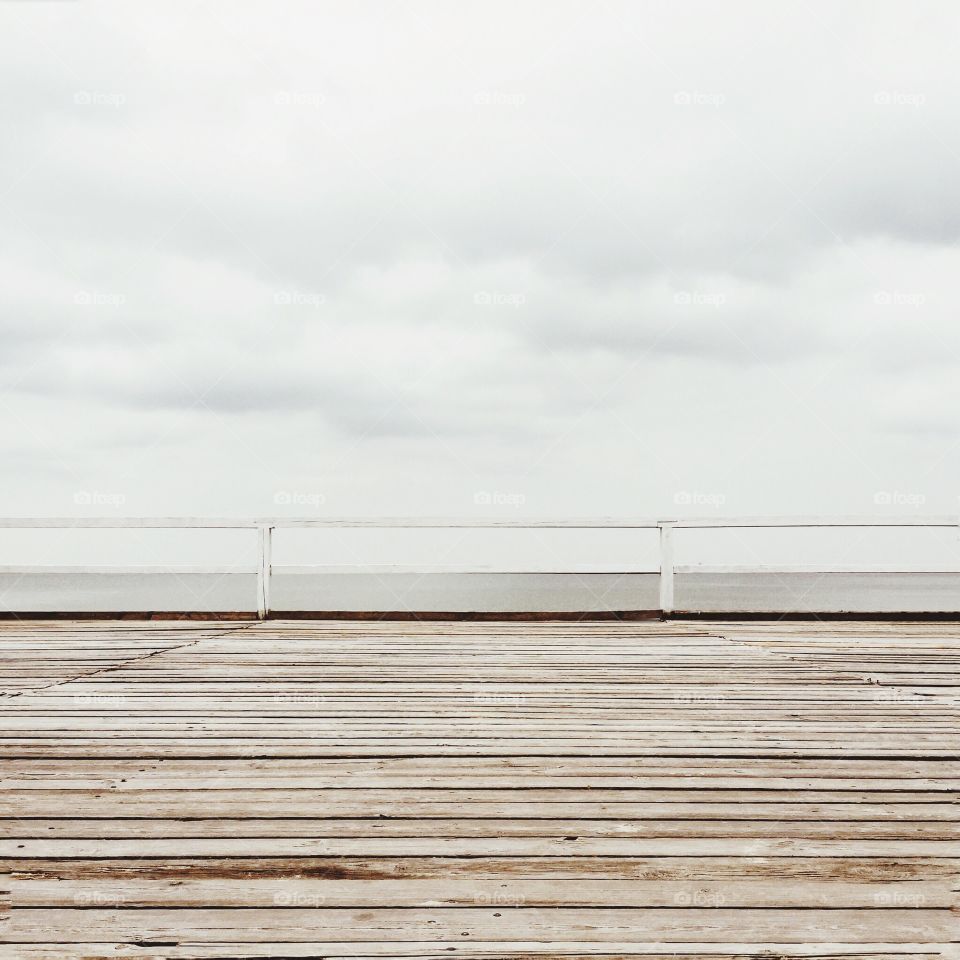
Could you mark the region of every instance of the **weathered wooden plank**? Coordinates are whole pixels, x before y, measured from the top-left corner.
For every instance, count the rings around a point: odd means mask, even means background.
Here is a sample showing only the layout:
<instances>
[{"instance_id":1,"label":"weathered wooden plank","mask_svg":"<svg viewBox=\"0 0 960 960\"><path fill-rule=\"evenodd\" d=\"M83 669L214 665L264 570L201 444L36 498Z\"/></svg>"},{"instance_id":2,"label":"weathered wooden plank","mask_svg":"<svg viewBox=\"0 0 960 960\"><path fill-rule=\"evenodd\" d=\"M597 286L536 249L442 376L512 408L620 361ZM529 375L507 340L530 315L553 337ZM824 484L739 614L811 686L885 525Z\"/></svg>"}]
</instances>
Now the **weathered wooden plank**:
<instances>
[{"instance_id":1,"label":"weathered wooden plank","mask_svg":"<svg viewBox=\"0 0 960 960\"><path fill-rule=\"evenodd\" d=\"M624 960L641 956L649 960L674 960L679 957L695 960L767 960L771 957L792 959L831 960L838 957L853 960L956 960L960 955L953 944L915 943L882 944L818 943L692 943L615 942L599 943L551 941L473 941L461 939L455 944L456 955L483 960L515 960L534 957L544 960L580 960L601 957L605 960ZM450 956L450 945L383 940L375 942L274 942L216 944L159 942L58 944L17 944L18 955L29 960L103 960L108 957L160 960L263 960L281 957L338 960L344 958L407 957L423 960L447 960Z\"/></svg>"},{"instance_id":2,"label":"weathered wooden plank","mask_svg":"<svg viewBox=\"0 0 960 960\"><path fill-rule=\"evenodd\" d=\"M190 790L46 791L7 791L8 812L19 817L37 818L66 816L106 818L155 816L211 818L232 815L238 818L262 819L271 817L316 818L332 817L509 818L551 819L573 817L595 820L712 820L759 822L822 821L832 822L929 821L945 823L960 821L960 805L952 794L943 802L924 794L925 802L902 802L900 795L828 793L832 800L822 801L798 791L780 793L767 791L671 791L666 799L659 795L668 791L635 791L532 790L528 791L421 790L414 796L401 791L222 789Z\"/></svg>"},{"instance_id":3,"label":"weathered wooden plank","mask_svg":"<svg viewBox=\"0 0 960 960\"><path fill-rule=\"evenodd\" d=\"M949 910L933 909L744 909L684 907L680 908L516 908L479 907L353 909L314 907L218 909L17 908L5 934L12 943L37 941L164 940L259 942L413 940L417 941L502 940L530 939L599 942L638 939L666 942L727 942L826 939L851 943L948 942L956 933L957 914Z\"/></svg>"},{"instance_id":4,"label":"weathered wooden plank","mask_svg":"<svg viewBox=\"0 0 960 960\"><path fill-rule=\"evenodd\" d=\"M855 883L830 880L826 877L787 879L772 885L768 878L750 881L728 877L720 880L639 880L570 878L541 880L510 877L486 879L413 879L403 876L388 880L334 880L291 877L276 879L186 879L148 880L138 877L97 881L95 887L87 880L13 878L12 900L15 907L121 907L125 909L172 907L419 907L460 906L539 907L601 907L876 908L886 907L948 909L957 902L951 880L914 880L885 883Z\"/></svg>"},{"instance_id":5,"label":"weathered wooden plank","mask_svg":"<svg viewBox=\"0 0 960 960\"><path fill-rule=\"evenodd\" d=\"M517 879L612 879L696 883L758 880L773 890L779 882L886 884L932 880L954 883L960 871L960 858L946 858L782 857L705 856L701 857L579 857L575 855L540 857L309 857L246 856L226 858L207 857L189 858L178 855L170 858L88 859L9 861L14 876L29 879L57 878L96 881L116 879L330 879L335 880L476 879L510 881Z\"/></svg>"},{"instance_id":6,"label":"weathered wooden plank","mask_svg":"<svg viewBox=\"0 0 960 960\"><path fill-rule=\"evenodd\" d=\"M668 956L947 956L957 921L960 773L956 695L960 665L959 631L947 624L396 624L299 622L227 625L58 624L0 625L0 677L11 695L0 699L3 800L13 819L2 824L16 907L12 922L30 956L450 956Z\"/></svg>"},{"instance_id":7,"label":"weathered wooden plank","mask_svg":"<svg viewBox=\"0 0 960 960\"><path fill-rule=\"evenodd\" d=\"M850 840L777 837L715 838L702 837L664 838L613 838L572 835L563 837L443 837L348 837L341 835L334 837L261 838L257 837L166 839L110 839L110 855L116 857L222 856L396 856L465 856L488 855L529 856L785 856L941 857L956 858L960 855L960 840L859 838ZM0 840L0 857L35 858L95 857L103 853L103 841L78 839L17 838Z\"/></svg>"},{"instance_id":8,"label":"weathered wooden plank","mask_svg":"<svg viewBox=\"0 0 960 960\"><path fill-rule=\"evenodd\" d=\"M430 818L379 817L371 819L286 817L278 819L233 818L161 819L158 814L148 819L16 819L0 823L0 839L97 839L102 840L148 838L300 837L324 838L335 837L561 837L647 839L688 838L778 838L904 840L960 840L960 823L939 821L817 821L670 819L645 820L587 819L574 815L567 819L466 817L473 811L463 810L460 817Z\"/></svg>"},{"instance_id":9,"label":"weathered wooden plank","mask_svg":"<svg viewBox=\"0 0 960 960\"><path fill-rule=\"evenodd\" d=\"M309 739L281 742L274 740L248 740L169 741L153 738L138 738L136 743L108 740L74 740L68 744L54 739L8 742L0 740L0 754L12 757L91 757L118 758L140 756L148 758L180 757L245 759L252 756L304 757L383 756L438 756L454 754L465 757L500 756L506 758L520 756L590 756L599 749L611 755L630 756L696 756L709 748L728 756L749 758L758 754L769 757L800 758L863 755L869 750L868 744L839 746L817 741L803 746L757 744L750 746L722 743L670 748L669 754L662 746L623 746L621 741L567 743L555 746L505 745L499 740L463 742L351 742L336 744L317 743ZM903 744L873 751L878 756L954 759L959 753L955 746L941 749Z\"/></svg>"}]
</instances>

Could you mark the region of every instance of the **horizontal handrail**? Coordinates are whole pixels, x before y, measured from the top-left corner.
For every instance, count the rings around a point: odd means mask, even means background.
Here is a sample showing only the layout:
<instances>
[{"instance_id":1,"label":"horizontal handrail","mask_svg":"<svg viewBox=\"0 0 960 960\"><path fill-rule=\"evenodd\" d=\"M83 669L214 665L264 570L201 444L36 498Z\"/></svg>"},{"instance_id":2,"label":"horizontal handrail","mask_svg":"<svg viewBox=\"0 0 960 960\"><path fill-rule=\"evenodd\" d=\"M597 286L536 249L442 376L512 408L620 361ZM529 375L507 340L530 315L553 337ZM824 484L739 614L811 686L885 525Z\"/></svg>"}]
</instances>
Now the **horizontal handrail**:
<instances>
[{"instance_id":1,"label":"horizontal handrail","mask_svg":"<svg viewBox=\"0 0 960 960\"><path fill-rule=\"evenodd\" d=\"M516 566L483 566L475 564L399 564L377 563L325 564L283 564L271 563L271 572L293 575L358 574L479 575L533 576L575 575L659 575L659 569L654 565L629 567L625 565L582 564L548 568L524 568ZM78 575L87 574L110 575L254 575L258 571L255 565L132 564L38 564L0 565L0 575ZM908 567L902 564L846 565L820 564L696 564L675 564L674 573L679 574L872 574L878 573L908 575L960 574L960 567L940 566Z\"/></svg>"},{"instance_id":2,"label":"horizontal handrail","mask_svg":"<svg viewBox=\"0 0 960 960\"><path fill-rule=\"evenodd\" d=\"M723 572L729 569L722 566L680 567L675 563L673 541L678 529L752 529L903 528L960 528L960 516L933 516L913 515L882 517L724 517L656 519L612 518L425 518L419 517L379 518L282 517L272 518L204 518L182 517L154 518L119 517L23 518L0 518L0 529L244 529L257 531L257 564L252 572L256 574L258 615L265 618L270 610L270 588L273 570L272 555L272 538L274 530L303 528L322 529L578 529L657 530L659 539L659 559L657 569L649 572L659 575L659 608L664 615L674 612L674 587L676 574L692 572ZM203 572L202 567L170 565L141 568L140 572L172 573ZM829 573L829 569L812 566L767 568L768 572L796 572ZM210 568L211 572L234 573L242 570L222 565ZM22 568L11 567L7 570L42 572L44 567ZM552 572L530 570L516 573L542 574ZM883 570L844 571L835 572L888 572ZM109 567L99 572L120 569ZM754 571L765 572L762 565Z\"/></svg>"},{"instance_id":3,"label":"horizontal handrail","mask_svg":"<svg viewBox=\"0 0 960 960\"><path fill-rule=\"evenodd\" d=\"M122 529L129 528L201 529L312 528L436 528L597 529L654 529L665 524L688 529L736 528L837 527L960 527L959 515L874 517L853 516L821 517L796 516L646 519L626 518L460 518L453 517L335 518L276 517L260 518L204 518L182 517L155 518L123 517L23 518L0 518L0 528L14 529L49 528L55 529L84 528Z\"/></svg>"}]
</instances>

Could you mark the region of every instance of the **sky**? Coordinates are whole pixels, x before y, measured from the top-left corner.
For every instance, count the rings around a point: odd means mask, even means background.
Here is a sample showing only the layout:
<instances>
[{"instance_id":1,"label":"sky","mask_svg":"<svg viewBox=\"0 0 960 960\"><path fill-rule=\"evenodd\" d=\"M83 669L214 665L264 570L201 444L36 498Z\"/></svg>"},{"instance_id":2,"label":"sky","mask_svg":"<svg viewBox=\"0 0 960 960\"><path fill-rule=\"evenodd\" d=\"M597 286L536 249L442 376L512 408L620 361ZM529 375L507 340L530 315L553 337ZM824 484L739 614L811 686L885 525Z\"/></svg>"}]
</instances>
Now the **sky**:
<instances>
[{"instance_id":1,"label":"sky","mask_svg":"<svg viewBox=\"0 0 960 960\"><path fill-rule=\"evenodd\" d=\"M3 443L0 483L6 516L651 516L951 514L960 510L959 248L960 212L960 6L953 2L435 2L4 2L0 2L0 395Z\"/></svg>"}]
</instances>

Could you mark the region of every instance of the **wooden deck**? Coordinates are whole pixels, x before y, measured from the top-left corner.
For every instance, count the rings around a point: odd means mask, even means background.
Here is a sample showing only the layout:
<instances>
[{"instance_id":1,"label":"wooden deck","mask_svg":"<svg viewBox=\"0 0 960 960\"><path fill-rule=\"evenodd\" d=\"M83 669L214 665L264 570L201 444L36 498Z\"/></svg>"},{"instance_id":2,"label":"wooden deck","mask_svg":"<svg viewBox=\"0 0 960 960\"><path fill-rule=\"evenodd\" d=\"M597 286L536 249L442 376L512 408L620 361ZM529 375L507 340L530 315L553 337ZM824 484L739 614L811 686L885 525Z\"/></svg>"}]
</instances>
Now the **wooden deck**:
<instances>
[{"instance_id":1,"label":"wooden deck","mask_svg":"<svg viewBox=\"0 0 960 960\"><path fill-rule=\"evenodd\" d=\"M958 957L960 866L960 626L947 624L373 623L267 621L263 623L43 622L0 624L0 765L6 810L1 850L10 870L2 936L22 958L597 957Z\"/></svg>"}]
</instances>

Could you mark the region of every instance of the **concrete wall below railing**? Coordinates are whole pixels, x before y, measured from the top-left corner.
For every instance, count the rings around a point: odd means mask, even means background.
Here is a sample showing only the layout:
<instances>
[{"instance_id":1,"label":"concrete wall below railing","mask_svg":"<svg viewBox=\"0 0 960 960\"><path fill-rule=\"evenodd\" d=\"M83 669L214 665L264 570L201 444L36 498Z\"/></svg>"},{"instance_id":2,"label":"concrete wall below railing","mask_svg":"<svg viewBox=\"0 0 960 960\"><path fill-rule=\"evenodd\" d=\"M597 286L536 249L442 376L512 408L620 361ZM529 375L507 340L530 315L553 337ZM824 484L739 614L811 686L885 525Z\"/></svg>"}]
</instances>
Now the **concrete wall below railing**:
<instances>
[{"instance_id":1,"label":"concrete wall below railing","mask_svg":"<svg viewBox=\"0 0 960 960\"><path fill-rule=\"evenodd\" d=\"M658 608L658 575L654 573L547 573L287 572L277 567L272 575L271 615L280 617L285 612L439 611L496 613L650 611ZM872 613L960 613L960 572L677 572L676 577L676 610L711 613L769 613L853 612ZM111 572L21 572L0 574L0 612L41 612L250 611L256 608L256 576L252 572L182 573Z\"/></svg>"}]
</instances>

